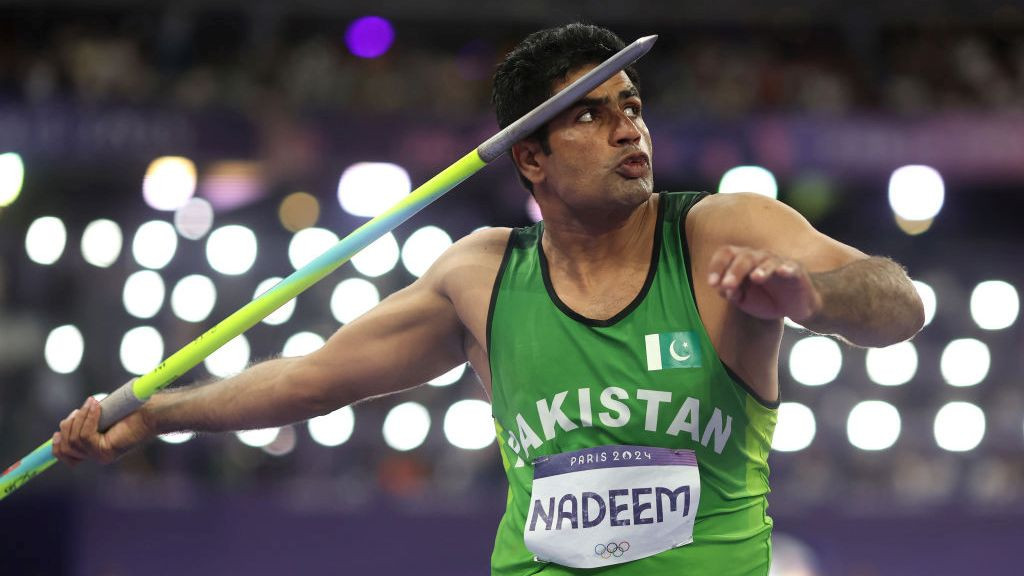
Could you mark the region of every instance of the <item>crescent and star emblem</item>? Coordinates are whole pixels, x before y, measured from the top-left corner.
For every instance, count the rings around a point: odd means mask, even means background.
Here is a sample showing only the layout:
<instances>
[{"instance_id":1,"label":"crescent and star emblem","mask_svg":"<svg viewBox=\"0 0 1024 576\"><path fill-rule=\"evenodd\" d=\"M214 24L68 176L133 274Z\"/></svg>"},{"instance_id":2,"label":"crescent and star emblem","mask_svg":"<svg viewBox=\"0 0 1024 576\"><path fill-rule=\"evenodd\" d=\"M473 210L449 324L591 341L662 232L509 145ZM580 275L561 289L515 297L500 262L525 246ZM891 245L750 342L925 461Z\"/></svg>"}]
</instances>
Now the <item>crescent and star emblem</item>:
<instances>
[{"instance_id":1,"label":"crescent and star emblem","mask_svg":"<svg viewBox=\"0 0 1024 576\"><path fill-rule=\"evenodd\" d=\"M692 358L693 354L688 342L682 341L682 353L676 352L676 344L681 341L673 339L670 345L669 350L671 357L678 362L687 362Z\"/></svg>"}]
</instances>

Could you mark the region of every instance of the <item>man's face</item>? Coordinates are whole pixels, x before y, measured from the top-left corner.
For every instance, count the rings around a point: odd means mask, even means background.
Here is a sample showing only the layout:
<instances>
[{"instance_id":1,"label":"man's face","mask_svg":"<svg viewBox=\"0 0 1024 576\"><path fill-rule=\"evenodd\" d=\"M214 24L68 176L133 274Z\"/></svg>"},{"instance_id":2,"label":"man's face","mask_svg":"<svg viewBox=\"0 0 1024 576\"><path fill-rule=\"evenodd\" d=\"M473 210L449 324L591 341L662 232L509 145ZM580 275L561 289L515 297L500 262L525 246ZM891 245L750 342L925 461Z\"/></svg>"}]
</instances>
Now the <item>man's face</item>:
<instances>
[{"instance_id":1,"label":"man's face","mask_svg":"<svg viewBox=\"0 0 1024 576\"><path fill-rule=\"evenodd\" d=\"M647 200L653 189L653 181L651 160L652 146L650 135L641 115L641 103L637 89L624 72L619 72L548 124L549 155L540 150L536 157L537 167L535 188L552 193L568 206L583 210L609 208L619 204L634 206ZM555 84L553 94L593 68L589 65L569 73L564 80Z\"/></svg>"}]
</instances>

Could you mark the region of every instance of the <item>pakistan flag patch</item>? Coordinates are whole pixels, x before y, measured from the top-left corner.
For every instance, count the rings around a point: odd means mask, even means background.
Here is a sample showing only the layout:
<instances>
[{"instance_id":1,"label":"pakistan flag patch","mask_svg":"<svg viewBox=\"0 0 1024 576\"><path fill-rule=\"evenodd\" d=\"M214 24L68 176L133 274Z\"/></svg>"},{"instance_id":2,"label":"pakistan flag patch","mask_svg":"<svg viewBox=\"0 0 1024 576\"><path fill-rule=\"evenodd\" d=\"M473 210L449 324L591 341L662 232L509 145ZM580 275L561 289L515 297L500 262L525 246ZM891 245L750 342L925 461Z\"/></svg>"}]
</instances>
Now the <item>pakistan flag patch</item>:
<instances>
[{"instance_id":1,"label":"pakistan flag patch","mask_svg":"<svg viewBox=\"0 0 1024 576\"><path fill-rule=\"evenodd\" d=\"M702 356L698 339L693 332L686 331L655 334L649 334L645 336L646 351L648 370L653 371L674 368L697 368L702 367Z\"/></svg>"}]
</instances>

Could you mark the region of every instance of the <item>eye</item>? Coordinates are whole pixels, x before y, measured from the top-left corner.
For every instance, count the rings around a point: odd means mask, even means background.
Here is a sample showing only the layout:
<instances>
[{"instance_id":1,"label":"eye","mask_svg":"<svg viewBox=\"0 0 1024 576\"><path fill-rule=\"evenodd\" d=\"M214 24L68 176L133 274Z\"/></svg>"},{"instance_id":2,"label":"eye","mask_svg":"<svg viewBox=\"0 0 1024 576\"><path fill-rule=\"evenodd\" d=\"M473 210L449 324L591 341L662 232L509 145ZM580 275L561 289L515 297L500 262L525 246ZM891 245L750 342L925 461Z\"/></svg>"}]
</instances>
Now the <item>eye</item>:
<instances>
[{"instance_id":1,"label":"eye","mask_svg":"<svg viewBox=\"0 0 1024 576\"><path fill-rule=\"evenodd\" d=\"M641 116L641 105L637 104L629 104L624 109L627 116L634 118L637 118Z\"/></svg>"},{"instance_id":2,"label":"eye","mask_svg":"<svg viewBox=\"0 0 1024 576\"><path fill-rule=\"evenodd\" d=\"M594 115L592 109L587 109L577 116L577 122L585 122L589 123L594 121Z\"/></svg>"}]
</instances>

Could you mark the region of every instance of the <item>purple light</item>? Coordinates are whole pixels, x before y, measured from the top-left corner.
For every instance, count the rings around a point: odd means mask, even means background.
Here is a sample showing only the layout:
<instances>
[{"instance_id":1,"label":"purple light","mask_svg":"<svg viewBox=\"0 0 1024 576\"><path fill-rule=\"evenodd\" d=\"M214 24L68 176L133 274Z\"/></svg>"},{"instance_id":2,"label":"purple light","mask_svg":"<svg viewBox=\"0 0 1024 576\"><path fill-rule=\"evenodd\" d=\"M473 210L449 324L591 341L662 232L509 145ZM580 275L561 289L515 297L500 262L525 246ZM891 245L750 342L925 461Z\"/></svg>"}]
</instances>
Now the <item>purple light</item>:
<instances>
[{"instance_id":1,"label":"purple light","mask_svg":"<svg viewBox=\"0 0 1024 576\"><path fill-rule=\"evenodd\" d=\"M386 19L374 16L367 16L355 20L348 28L345 35L346 43L351 53L362 58L376 58L387 52L394 39L394 29Z\"/></svg>"}]
</instances>

